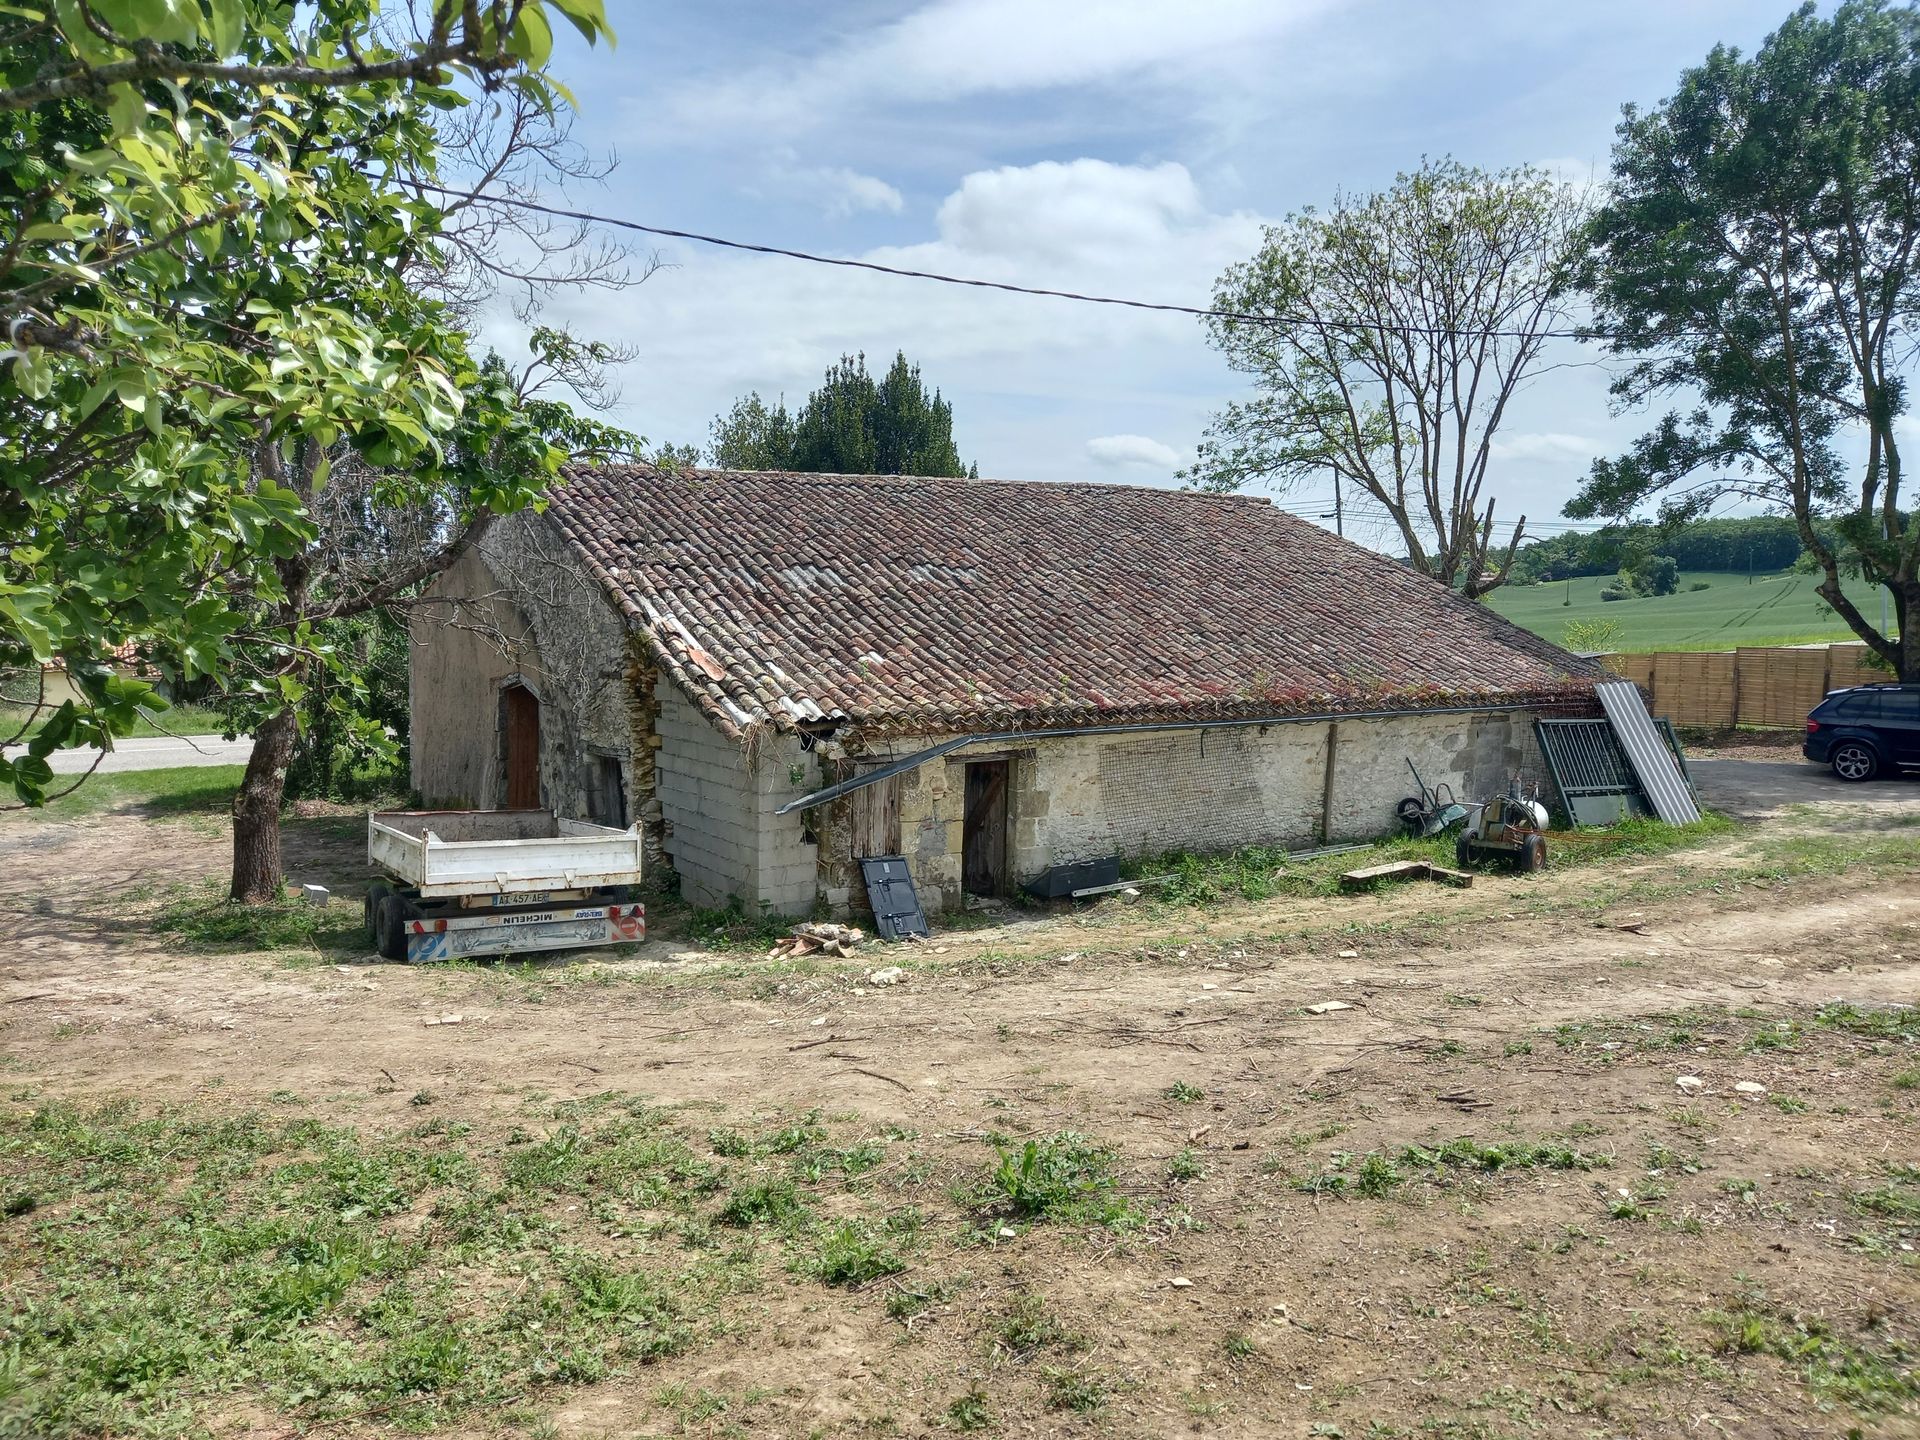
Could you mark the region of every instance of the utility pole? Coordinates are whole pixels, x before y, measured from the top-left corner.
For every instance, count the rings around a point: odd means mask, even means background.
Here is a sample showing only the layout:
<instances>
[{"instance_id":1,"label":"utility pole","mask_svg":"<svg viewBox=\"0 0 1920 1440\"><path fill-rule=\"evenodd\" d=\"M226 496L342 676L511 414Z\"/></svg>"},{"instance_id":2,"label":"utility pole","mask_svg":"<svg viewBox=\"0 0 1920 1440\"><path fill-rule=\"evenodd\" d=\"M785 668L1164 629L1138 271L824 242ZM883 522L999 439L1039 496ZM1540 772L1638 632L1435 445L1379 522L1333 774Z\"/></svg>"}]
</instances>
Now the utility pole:
<instances>
[{"instance_id":1,"label":"utility pole","mask_svg":"<svg viewBox=\"0 0 1920 1440\"><path fill-rule=\"evenodd\" d=\"M1333 473L1336 528L1336 533L1339 537L1344 538L1343 495L1340 471L1336 468Z\"/></svg>"}]
</instances>

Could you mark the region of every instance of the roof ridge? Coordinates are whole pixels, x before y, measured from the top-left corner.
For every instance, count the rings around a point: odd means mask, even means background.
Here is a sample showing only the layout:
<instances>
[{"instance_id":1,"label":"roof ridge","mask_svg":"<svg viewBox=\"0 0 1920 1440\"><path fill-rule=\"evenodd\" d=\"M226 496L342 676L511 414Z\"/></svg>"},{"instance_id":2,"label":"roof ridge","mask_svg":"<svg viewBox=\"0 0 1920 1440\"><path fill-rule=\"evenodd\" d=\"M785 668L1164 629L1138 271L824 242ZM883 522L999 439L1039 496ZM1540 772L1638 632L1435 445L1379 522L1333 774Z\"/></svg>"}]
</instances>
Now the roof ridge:
<instances>
[{"instance_id":1,"label":"roof ridge","mask_svg":"<svg viewBox=\"0 0 1920 1440\"><path fill-rule=\"evenodd\" d=\"M703 466L661 465L655 462L606 462L573 460L566 463L564 470L614 475L634 471L652 478L694 477L779 480L785 482L859 484L873 486L889 484L930 484L961 487L1021 487L1055 492L1142 493L1189 501L1210 501L1237 504L1272 505L1271 497L1229 492L1183 489L1136 483L1080 480L1059 481L995 476L945 476L899 473L821 472Z\"/></svg>"}]
</instances>

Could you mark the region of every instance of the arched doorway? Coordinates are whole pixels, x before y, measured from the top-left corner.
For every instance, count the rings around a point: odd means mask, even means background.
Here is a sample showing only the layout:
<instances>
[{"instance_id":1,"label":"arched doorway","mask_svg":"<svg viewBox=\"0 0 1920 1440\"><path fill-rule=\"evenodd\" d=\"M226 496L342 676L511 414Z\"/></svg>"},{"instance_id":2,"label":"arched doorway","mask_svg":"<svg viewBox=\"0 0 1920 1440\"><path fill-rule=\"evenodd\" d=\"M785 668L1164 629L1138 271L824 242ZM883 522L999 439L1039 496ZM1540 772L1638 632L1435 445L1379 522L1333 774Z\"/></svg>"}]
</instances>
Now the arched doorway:
<instances>
[{"instance_id":1,"label":"arched doorway","mask_svg":"<svg viewBox=\"0 0 1920 1440\"><path fill-rule=\"evenodd\" d=\"M503 687L501 694L502 772L504 776L504 806L509 809L536 809L541 807L540 784L540 703L534 692L524 685L516 683Z\"/></svg>"}]
</instances>

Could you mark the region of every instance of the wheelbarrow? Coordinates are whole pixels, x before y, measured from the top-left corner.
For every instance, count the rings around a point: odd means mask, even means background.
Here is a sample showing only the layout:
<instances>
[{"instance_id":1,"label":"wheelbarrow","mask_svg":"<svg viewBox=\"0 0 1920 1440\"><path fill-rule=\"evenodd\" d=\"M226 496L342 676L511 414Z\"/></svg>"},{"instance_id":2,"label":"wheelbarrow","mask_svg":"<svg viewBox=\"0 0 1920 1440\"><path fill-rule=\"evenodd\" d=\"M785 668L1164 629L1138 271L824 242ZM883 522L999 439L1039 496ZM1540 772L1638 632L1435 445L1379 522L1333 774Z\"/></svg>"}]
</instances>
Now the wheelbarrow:
<instances>
[{"instance_id":1,"label":"wheelbarrow","mask_svg":"<svg viewBox=\"0 0 1920 1440\"><path fill-rule=\"evenodd\" d=\"M1466 818L1472 807L1457 801L1450 787L1444 783L1433 788L1427 787L1409 757L1407 763L1419 793L1402 799L1396 807L1396 814L1408 836L1415 838L1429 837L1443 833Z\"/></svg>"}]
</instances>

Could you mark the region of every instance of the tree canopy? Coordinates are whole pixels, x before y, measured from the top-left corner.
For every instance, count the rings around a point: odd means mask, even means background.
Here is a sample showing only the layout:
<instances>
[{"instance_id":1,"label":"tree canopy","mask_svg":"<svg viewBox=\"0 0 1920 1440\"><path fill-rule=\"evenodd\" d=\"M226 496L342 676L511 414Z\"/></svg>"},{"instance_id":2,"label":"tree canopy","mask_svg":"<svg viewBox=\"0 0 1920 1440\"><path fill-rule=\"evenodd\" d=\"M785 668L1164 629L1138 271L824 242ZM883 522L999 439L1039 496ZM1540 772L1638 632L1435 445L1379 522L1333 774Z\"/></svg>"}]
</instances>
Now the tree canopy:
<instances>
[{"instance_id":1,"label":"tree canopy","mask_svg":"<svg viewBox=\"0 0 1920 1440\"><path fill-rule=\"evenodd\" d=\"M876 383L868 373L864 355L844 356L827 371L823 384L811 394L797 415L790 414L782 401L770 407L757 393L749 394L712 423L712 462L721 468L826 473L964 476L974 472L962 462L952 436L952 410L937 389L929 393L918 368L899 352L885 376Z\"/></svg>"},{"instance_id":2,"label":"tree canopy","mask_svg":"<svg viewBox=\"0 0 1920 1440\"><path fill-rule=\"evenodd\" d=\"M1672 97L1645 112L1628 106L1618 132L1609 198L1592 223L1583 280L1613 349L1633 360L1613 388L1623 409L1678 395L1682 400L1622 457L1597 462L1567 513L1577 517L1626 515L1657 499L1669 514L1697 514L1724 498L1762 502L1788 515L1821 576L1818 593L1905 680L1920 680L1920 586L1920 535L1904 510L1901 429L1920 318L1920 14L1879 0L1848 0L1826 18L1805 4L1750 57L1724 45L1682 76ZM1844 593L1841 580L1854 573L1888 589L1896 623L1883 632Z\"/></svg>"},{"instance_id":3,"label":"tree canopy","mask_svg":"<svg viewBox=\"0 0 1920 1440\"><path fill-rule=\"evenodd\" d=\"M126 642L163 654L181 677L221 671L240 645L265 638L287 660L261 679L262 692L290 705L300 689L296 658L313 655L307 615L289 602L288 577L316 533L308 510L340 445L384 471L390 501L421 474L465 516L528 504L561 458L512 392L487 379L446 307L407 283L409 261L434 251L443 221L439 203L413 183L436 173L436 118L498 90L553 108L566 97L545 72L553 19L570 20L590 41L610 36L598 0L505 0L482 8L443 0L420 12L413 35L367 0L26 2L0 19L0 452L0 668L30 672L61 659L88 697L47 715L27 754L0 762L0 782L28 803L46 795L51 748L107 738L154 700L147 686L111 674L105 657Z\"/></svg>"},{"instance_id":4,"label":"tree canopy","mask_svg":"<svg viewBox=\"0 0 1920 1440\"><path fill-rule=\"evenodd\" d=\"M1327 211L1306 210L1269 229L1258 255L1229 269L1217 283L1208 331L1234 368L1252 377L1258 395L1216 415L1185 478L1207 489L1234 489L1263 480L1282 492L1331 477L1355 487L1397 533L1413 567L1477 597L1498 586L1524 530L1524 516L1497 543L1494 501L1485 493L1494 438L1514 394L1538 366L1550 331L1566 314L1566 277L1585 207L1581 195L1537 169L1490 172L1446 160L1425 163L1382 194L1338 197Z\"/></svg>"}]
</instances>

